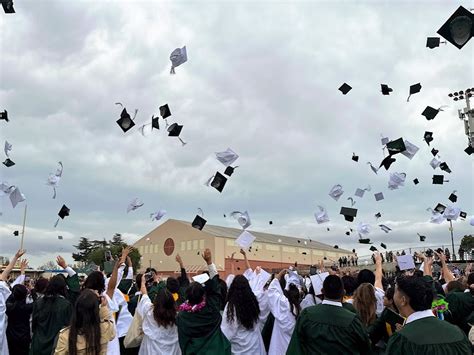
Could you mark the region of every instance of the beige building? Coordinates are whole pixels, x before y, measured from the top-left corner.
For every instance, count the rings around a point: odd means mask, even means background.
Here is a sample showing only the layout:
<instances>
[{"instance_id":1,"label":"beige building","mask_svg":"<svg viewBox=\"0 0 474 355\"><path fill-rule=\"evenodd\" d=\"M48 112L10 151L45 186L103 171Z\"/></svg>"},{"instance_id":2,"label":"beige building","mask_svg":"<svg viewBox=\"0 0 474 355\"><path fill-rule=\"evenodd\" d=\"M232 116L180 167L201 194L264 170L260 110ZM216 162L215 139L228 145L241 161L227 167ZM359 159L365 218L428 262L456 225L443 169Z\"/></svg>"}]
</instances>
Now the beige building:
<instances>
[{"instance_id":1,"label":"beige building","mask_svg":"<svg viewBox=\"0 0 474 355\"><path fill-rule=\"evenodd\" d=\"M231 254L235 252L234 268L236 272L244 271L243 256L239 253L240 247L235 244L236 238L242 233L241 229L207 225L201 231L192 227L190 222L170 219L150 232L134 244L142 256L142 271L147 267L151 266L164 275L170 275L179 272L179 266L175 259L176 255L180 254L185 265L187 272L191 274L200 273L205 269L205 263L200 253L208 247L212 252L214 262L219 270L224 276L231 272ZM341 256L352 255L351 251L342 249L336 249L331 246L313 240L299 239L293 237L250 231L256 238L247 256L253 268L259 265L269 271L283 268L293 265L296 260L299 267L308 267L324 260L331 264Z\"/></svg>"}]
</instances>

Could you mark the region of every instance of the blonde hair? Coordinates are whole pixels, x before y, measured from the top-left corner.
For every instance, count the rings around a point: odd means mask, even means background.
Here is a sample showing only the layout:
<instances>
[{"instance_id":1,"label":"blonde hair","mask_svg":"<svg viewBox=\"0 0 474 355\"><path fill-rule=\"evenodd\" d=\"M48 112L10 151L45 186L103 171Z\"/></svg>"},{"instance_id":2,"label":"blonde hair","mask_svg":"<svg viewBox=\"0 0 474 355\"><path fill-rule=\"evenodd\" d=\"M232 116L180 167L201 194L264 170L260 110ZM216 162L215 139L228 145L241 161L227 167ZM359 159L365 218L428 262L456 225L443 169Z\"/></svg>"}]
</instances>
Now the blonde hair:
<instances>
[{"instance_id":1,"label":"blonde hair","mask_svg":"<svg viewBox=\"0 0 474 355\"><path fill-rule=\"evenodd\" d=\"M376 302L375 291L373 285L369 283L362 283L356 290L353 297L353 305L362 321L365 326L372 324L376 319Z\"/></svg>"}]
</instances>

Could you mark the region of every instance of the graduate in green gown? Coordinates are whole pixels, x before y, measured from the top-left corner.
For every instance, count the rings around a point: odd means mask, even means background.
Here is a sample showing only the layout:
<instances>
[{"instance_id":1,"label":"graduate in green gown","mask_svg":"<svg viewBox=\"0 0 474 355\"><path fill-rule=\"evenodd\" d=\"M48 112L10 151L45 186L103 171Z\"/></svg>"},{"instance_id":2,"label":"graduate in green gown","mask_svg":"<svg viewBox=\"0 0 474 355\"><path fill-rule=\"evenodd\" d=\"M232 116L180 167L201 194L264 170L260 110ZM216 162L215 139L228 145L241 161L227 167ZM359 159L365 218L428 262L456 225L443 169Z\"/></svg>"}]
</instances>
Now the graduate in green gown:
<instances>
[{"instance_id":1,"label":"graduate in green gown","mask_svg":"<svg viewBox=\"0 0 474 355\"><path fill-rule=\"evenodd\" d=\"M387 346L386 354L391 355L406 355L410 354L417 355L427 354L432 355L465 355L472 354L471 345L466 336L461 329L445 321L440 320L434 316L431 307L434 295L431 283L427 281L424 277L410 276L397 279L394 298L395 303L402 316L407 319L402 329L391 336Z\"/></svg>"},{"instance_id":2,"label":"graduate in green gown","mask_svg":"<svg viewBox=\"0 0 474 355\"><path fill-rule=\"evenodd\" d=\"M221 304L221 296L219 286L219 278L216 267L212 262L211 250L206 249L202 255L208 266L210 279L205 282L204 287L200 284L196 282L191 283L186 292L186 302L180 306L177 321L179 342L182 354L204 355L211 354L231 355L231 348L230 343L221 331L220 326L222 319L220 312Z\"/></svg>"},{"instance_id":3,"label":"graduate in green gown","mask_svg":"<svg viewBox=\"0 0 474 355\"><path fill-rule=\"evenodd\" d=\"M343 283L339 277L335 275L328 275L323 283L323 290L324 300L321 304L309 307L303 310L300 314L298 319L286 355L313 354L371 354L371 344L367 333L359 317L354 313L344 308L341 302L343 297L344 291Z\"/></svg>"}]
</instances>

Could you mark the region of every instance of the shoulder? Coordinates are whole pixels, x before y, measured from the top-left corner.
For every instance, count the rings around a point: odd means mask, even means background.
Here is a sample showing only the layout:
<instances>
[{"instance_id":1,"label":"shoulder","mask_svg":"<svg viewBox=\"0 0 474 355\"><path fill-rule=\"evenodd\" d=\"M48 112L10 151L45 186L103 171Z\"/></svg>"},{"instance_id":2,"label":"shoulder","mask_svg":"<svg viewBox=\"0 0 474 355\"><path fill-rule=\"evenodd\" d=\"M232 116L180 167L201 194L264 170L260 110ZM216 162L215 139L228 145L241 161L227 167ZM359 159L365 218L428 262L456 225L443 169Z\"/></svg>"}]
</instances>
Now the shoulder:
<instances>
[{"instance_id":1,"label":"shoulder","mask_svg":"<svg viewBox=\"0 0 474 355\"><path fill-rule=\"evenodd\" d=\"M64 336L68 334L70 329L70 326L69 326L62 328L59 332L59 334Z\"/></svg>"}]
</instances>

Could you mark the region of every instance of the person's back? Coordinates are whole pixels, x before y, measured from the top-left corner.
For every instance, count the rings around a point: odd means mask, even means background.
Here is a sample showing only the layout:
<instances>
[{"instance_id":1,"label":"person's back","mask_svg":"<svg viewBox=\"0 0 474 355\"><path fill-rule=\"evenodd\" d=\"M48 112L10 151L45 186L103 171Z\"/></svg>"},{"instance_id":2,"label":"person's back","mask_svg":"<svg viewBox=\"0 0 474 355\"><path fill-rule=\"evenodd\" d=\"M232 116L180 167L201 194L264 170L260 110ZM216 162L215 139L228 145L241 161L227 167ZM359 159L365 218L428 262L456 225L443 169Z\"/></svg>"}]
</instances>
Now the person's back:
<instances>
[{"instance_id":1,"label":"person's back","mask_svg":"<svg viewBox=\"0 0 474 355\"><path fill-rule=\"evenodd\" d=\"M26 299L28 292L24 285L18 284L13 287L12 294L7 301L6 307L6 314L8 318L8 326L6 332L10 354L22 355L23 354L28 354L29 348L31 341L30 319L33 309L33 303L27 304Z\"/></svg>"}]
</instances>

